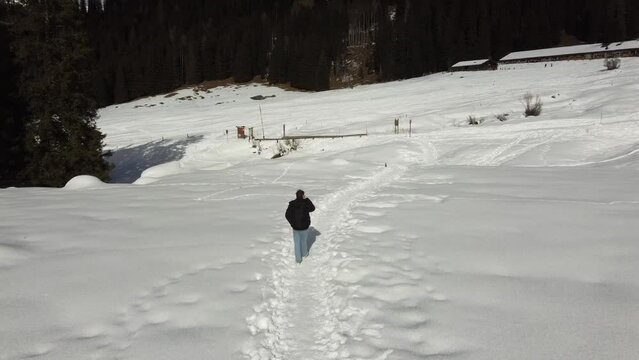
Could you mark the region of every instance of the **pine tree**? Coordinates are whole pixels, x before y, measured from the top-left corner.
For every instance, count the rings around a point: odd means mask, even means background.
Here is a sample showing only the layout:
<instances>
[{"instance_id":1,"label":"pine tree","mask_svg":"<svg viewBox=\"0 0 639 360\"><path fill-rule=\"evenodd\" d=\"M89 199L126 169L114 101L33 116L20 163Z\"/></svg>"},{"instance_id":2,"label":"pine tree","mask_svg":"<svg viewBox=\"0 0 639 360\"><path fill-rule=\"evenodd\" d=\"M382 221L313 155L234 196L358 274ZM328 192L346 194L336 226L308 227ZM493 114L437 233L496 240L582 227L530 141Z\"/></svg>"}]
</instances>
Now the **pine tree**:
<instances>
[{"instance_id":1,"label":"pine tree","mask_svg":"<svg viewBox=\"0 0 639 360\"><path fill-rule=\"evenodd\" d=\"M288 59L284 36L278 35L273 41L273 47L271 55L269 60L268 75L268 79L270 83L285 83L287 79L288 70L287 57Z\"/></svg>"},{"instance_id":2,"label":"pine tree","mask_svg":"<svg viewBox=\"0 0 639 360\"><path fill-rule=\"evenodd\" d=\"M19 98L17 90L19 69L13 61L10 49L12 39L9 32L10 23L4 20L8 17L9 7L4 1L0 1L0 80L0 125L0 187L22 185L19 174L24 165L24 121L27 116L26 104Z\"/></svg>"},{"instance_id":3,"label":"pine tree","mask_svg":"<svg viewBox=\"0 0 639 360\"><path fill-rule=\"evenodd\" d=\"M94 175L104 180L108 179L110 167L103 157L102 148L103 136L96 127L96 107L94 99L90 96L92 88L92 75L91 71L93 55L86 36L80 8L76 0L26 0L13 29L16 35L15 54L22 71L20 86L20 93L27 103L30 111L26 137L27 163L24 173L30 184L40 186L61 186L74 176L82 174Z\"/></svg>"},{"instance_id":4,"label":"pine tree","mask_svg":"<svg viewBox=\"0 0 639 360\"><path fill-rule=\"evenodd\" d=\"M233 77L236 82L248 82L253 78L252 65L252 50L253 44L250 38L251 35L249 31L244 31L239 42L237 43L236 48L233 65Z\"/></svg>"}]
</instances>

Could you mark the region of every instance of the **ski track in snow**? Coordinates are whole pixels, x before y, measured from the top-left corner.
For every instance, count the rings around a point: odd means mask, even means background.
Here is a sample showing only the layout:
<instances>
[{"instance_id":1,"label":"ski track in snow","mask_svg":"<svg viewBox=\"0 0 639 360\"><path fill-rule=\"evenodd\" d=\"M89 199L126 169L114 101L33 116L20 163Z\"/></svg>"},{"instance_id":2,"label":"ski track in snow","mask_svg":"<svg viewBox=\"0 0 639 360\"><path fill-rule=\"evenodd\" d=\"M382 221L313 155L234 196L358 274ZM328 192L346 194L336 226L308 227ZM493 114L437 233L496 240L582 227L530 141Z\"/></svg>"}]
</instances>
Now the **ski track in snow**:
<instances>
[{"instance_id":1,"label":"ski track in snow","mask_svg":"<svg viewBox=\"0 0 639 360\"><path fill-rule=\"evenodd\" d=\"M315 201L318 208L313 214L313 228L323 229L310 254L301 265L296 264L291 251L292 247L291 232L289 228L281 228L281 237L276 246L264 260L272 264L273 269L263 291L263 302L254 307L254 314L246 319L251 334L255 336L245 347L244 353L250 360L281 359L337 359L350 357L342 347L349 338L363 335L360 328L365 312L352 304L353 295L358 287L353 284L345 289L340 289L336 279L341 270L355 260L351 255L340 250L340 245L352 230L354 223L350 218L351 209L359 202L369 197L380 187L399 179L406 168L383 168L370 177L354 183L346 188L327 195ZM338 296L337 292L345 292L347 296Z\"/></svg>"},{"instance_id":2,"label":"ski track in snow","mask_svg":"<svg viewBox=\"0 0 639 360\"><path fill-rule=\"evenodd\" d=\"M272 181L273 184L275 184L279 182L282 178L286 176L289 170L293 167L294 163L292 163L288 165L282 173L282 174Z\"/></svg>"}]
</instances>

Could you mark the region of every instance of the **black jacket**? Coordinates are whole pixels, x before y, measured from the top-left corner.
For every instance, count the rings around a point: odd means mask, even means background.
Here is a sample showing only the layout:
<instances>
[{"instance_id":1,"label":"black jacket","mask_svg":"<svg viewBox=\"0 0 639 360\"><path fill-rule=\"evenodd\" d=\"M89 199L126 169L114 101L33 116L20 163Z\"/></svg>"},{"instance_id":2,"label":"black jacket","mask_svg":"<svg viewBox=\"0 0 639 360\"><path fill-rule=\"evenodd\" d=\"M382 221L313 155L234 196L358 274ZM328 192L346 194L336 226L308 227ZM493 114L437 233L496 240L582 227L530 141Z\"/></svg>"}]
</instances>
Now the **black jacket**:
<instances>
[{"instance_id":1,"label":"black jacket","mask_svg":"<svg viewBox=\"0 0 639 360\"><path fill-rule=\"evenodd\" d=\"M288 207L286 211L286 218L291 226L295 230L305 230L309 228L311 223L310 217L309 213L314 211L315 207L309 198L304 199L297 199L290 201Z\"/></svg>"}]
</instances>

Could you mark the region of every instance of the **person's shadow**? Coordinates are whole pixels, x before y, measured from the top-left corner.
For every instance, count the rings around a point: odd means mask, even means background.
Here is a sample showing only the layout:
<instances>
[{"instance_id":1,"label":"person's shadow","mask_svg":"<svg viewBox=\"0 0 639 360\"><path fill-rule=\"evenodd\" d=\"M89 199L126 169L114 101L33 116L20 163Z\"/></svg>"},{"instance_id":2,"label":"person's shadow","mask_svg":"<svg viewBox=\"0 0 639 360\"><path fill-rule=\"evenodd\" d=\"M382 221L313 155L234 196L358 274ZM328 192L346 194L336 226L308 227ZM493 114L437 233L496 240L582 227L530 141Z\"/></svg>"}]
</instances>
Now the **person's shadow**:
<instances>
[{"instance_id":1,"label":"person's shadow","mask_svg":"<svg viewBox=\"0 0 639 360\"><path fill-rule=\"evenodd\" d=\"M316 241L318 236L322 233L315 228L311 226L308 230L308 235L307 242L309 253L313 245Z\"/></svg>"}]
</instances>

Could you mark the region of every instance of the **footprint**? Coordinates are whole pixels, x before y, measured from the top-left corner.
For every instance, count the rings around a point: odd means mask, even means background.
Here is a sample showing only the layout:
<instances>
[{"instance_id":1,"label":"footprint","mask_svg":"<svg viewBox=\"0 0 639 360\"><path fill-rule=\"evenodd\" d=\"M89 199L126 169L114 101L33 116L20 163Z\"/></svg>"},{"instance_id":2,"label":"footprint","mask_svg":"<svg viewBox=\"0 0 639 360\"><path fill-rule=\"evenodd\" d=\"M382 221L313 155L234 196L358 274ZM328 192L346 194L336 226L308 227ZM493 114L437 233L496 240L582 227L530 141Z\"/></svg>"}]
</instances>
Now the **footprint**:
<instances>
[{"instance_id":1,"label":"footprint","mask_svg":"<svg viewBox=\"0 0 639 360\"><path fill-rule=\"evenodd\" d=\"M440 302L444 302L448 300L448 299L445 295L438 293L432 293L434 294L430 294L430 298L433 300Z\"/></svg>"},{"instance_id":2,"label":"footprint","mask_svg":"<svg viewBox=\"0 0 639 360\"><path fill-rule=\"evenodd\" d=\"M241 293L247 290L248 288L248 286L244 284L236 284L228 287L228 291L231 293Z\"/></svg>"},{"instance_id":3,"label":"footprint","mask_svg":"<svg viewBox=\"0 0 639 360\"><path fill-rule=\"evenodd\" d=\"M23 358L26 359L34 358L46 355L50 353L55 349L55 345L51 344L38 344L30 351L24 354Z\"/></svg>"},{"instance_id":4,"label":"footprint","mask_svg":"<svg viewBox=\"0 0 639 360\"><path fill-rule=\"evenodd\" d=\"M379 330L375 329L364 329L360 332L363 334L369 337L376 338L382 338L381 332Z\"/></svg>"},{"instance_id":5,"label":"footprint","mask_svg":"<svg viewBox=\"0 0 639 360\"><path fill-rule=\"evenodd\" d=\"M158 298L162 298L167 296L168 294L168 290L166 286L162 286L160 287L154 287L152 293L153 293L153 297Z\"/></svg>"},{"instance_id":6,"label":"footprint","mask_svg":"<svg viewBox=\"0 0 639 360\"><path fill-rule=\"evenodd\" d=\"M16 246L10 246L6 244L0 244L0 268L7 268L16 265L22 261L27 258L26 253L20 247Z\"/></svg>"},{"instance_id":7,"label":"footprint","mask_svg":"<svg viewBox=\"0 0 639 360\"><path fill-rule=\"evenodd\" d=\"M362 207L375 208L381 209L388 208L396 208L397 206L397 204L390 203L376 202L373 202L369 203L362 203L361 205Z\"/></svg>"},{"instance_id":8,"label":"footprint","mask_svg":"<svg viewBox=\"0 0 639 360\"><path fill-rule=\"evenodd\" d=\"M362 226L358 228L359 231L364 233L371 234L380 234L392 230L393 228L389 226L382 226L384 225L376 226L369 225L367 226Z\"/></svg>"},{"instance_id":9,"label":"footprint","mask_svg":"<svg viewBox=\"0 0 639 360\"><path fill-rule=\"evenodd\" d=\"M144 295L146 296L140 297L132 304L131 308L139 312L146 312L151 308L151 304L148 300L147 302L148 296L149 295Z\"/></svg>"},{"instance_id":10,"label":"footprint","mask_svg":"<svg viewBox=\"0 0 639 360\"><path fill-rule=\"evenodd\" d=\"M94 339L104 335L106 333L105 332L104 328L98 325L94 325L87 328L86 328L77 334L76 338L80 340L85 340Z\"/></svg>"},{"instance_id":11,"label":"footprint","mask_svg":"<svg viewBox=\"0 0 639 360\"><path fill-rule=\"evenodd\" d=\"M365 216L374 217L380 217L385 215L385 213L383 212L378 211L360 210L356 210L355 213L360 214Z\"/></svg>"},{"instance_id":12,"label":"footprint","mask_svg":"<svg viewBox=\"0 0 639 360\"><path fill-rule=\"evenodd\" d=\"M193 293L195 294L190 294L184 295L179 297L175 303L179 305L192 305L197 303L201 301L202 297L200 294L197 294Z\"/></svg>"},{"instance_id":13,"label":"footprint","mask_svg":"<svg viewBox=\"0 0 639 360\"><path fill-rule=\"evenodd\" d=\"M253 337L259 333L257 332L264 331L270 329L273 325L271 319L267 316L263 314L257 313L250 316L246 319L248 326L250 332Z\"/></svg>"},{"instance_id":14,"label":"footprint","mask_svg":"<svg viewBox=\"0 0 639 360\"><path fill-rule=\"evenodd\" d=\"M155 312L147 315L146 320L147 324L152 325L158 325L163 324L169 321L170 319L170 314L165 312Z\"/></svg>"},{"instance_id":15,"label":"footprint","mask_svg":"<svg viewBox=\"0 0 639 360\"><path fill-rule=\"evenodd\" d=\"M360 359L379 359L379 357L376 358L375 355L378 354L378 348L372 345L360 342L349 345L349 350L350 354L356 358Z\"/></svg>"}]
</instances>

